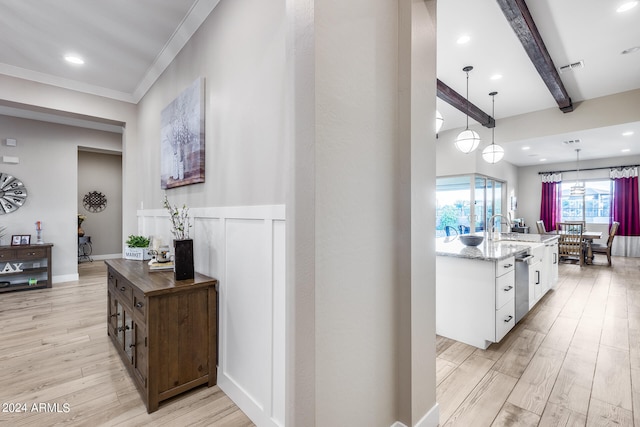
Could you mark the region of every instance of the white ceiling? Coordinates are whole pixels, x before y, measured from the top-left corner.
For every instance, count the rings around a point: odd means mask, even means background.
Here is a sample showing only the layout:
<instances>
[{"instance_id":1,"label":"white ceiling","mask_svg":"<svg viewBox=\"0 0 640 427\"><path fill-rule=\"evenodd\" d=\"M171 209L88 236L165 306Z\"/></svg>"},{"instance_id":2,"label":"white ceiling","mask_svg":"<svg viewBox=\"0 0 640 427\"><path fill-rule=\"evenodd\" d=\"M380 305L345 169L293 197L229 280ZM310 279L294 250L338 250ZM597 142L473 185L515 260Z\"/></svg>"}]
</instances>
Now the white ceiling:
<instances>
[{"instance_id":1,"label":"white ceiling","mask_svg":"<svg viewBox=\"0 0 640 427\"><path fill-rule=\"evenodd\" d=\"M0 73L134 103L140 99L220 0L0 0ZM440 0L438 4L438 78L464 96L466 80L462 68L467 65L475 66L469 78L469 100L491 115L491 91L496 91L496 142L499 143L499 119L558 106L540 78L495 0ZM585 100L640 88L640 53L621 55L622 50L640 45L640 5L623 15L614 10L624 0L528 0L528 6L556 67L583 60L586 67L560 75L574 103ZM561 144L566 139L581 139L581 159L622 156L622 148L631 148L630 154L640 154L640 121L626 125L534 140L510 142L506 146L506 160L517 165L538 164L543 157L550 163L575 160L574 147ZM445 118L445 130L465 126L465 115L438 99L438 108ZM85 66L71 66L62 59L66 53L76 53L86 60ZM472 40L463 46L455 42L461 34L468 34ZM496 82L489 79L496 72L504 77ZM620 137L622 131L635 131L632 137ZM17 114L9 109L0 109L0 114ZM519 149L525 143L533 148L527 151Z\"/></svg>"},{"instance_id":2,"label":"white ceiling","mask_svg":"<svg viewBox=\"0 0 640 427\"><path fill-rule=\"evenodd\" d=\"M558 107L495 0L447 0L438 2L438 53L437 72L439 79L464 96L466 91L466 75L462 70L467 64L475 67L469 74L469 100L490 115L492 110L490 92L495 91L496 143L500 144L500 119L535 111ZM622 55L623 50L640 45L640 4L626 13L616 13L617 6L629 0L528 0L527 5L552 59L557 68L567 64L584 61L584 68L559 74L573 103L640 88L640 52ZM624 156L632 154L640 155L640 122L623 125L525 141L519 141L502 144L505 149L505 160L519 166L538 164L543 157L548 164L576 160L575 148L581 148L580 159ZM464 127L466 116L438 98L437 105L445 120L444 130ZM470 36L472 41L463 45L457 44L457 39L464 34ZM581 139L578 145L565 145L562 141ZM489 79L495 74L502 74L502 80ZM627 131L634 131L634 135L627 137L620 135ZM522 151L521 146L530 146L530 150Z\"/></svg>"}]
</instances>

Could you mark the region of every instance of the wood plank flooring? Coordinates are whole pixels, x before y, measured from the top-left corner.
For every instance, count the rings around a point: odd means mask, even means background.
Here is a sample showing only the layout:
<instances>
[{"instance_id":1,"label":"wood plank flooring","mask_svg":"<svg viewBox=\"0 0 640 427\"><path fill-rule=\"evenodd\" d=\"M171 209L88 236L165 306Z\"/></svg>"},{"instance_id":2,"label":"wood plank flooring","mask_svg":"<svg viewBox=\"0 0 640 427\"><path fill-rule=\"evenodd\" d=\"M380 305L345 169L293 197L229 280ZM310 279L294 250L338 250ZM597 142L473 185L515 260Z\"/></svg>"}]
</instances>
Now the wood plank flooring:
<instances>
[{"instance_id":1,"label":"wood plank flooring","mask_svg":"<svg viewBox=\"0 0 640 427\"><path fill-rule=\"evenodd\" d=\"M636 426L640 427L640 259L615 257L611 268L602 264L582 267L561 263L559 284L500 343L481 350L437 336L437 393L442 426ZM26 404L28 412L16 412L17 407L0 407L0 425L21 426L87 425L130 426L164 425L175 426L254 426L251 422L218 387L201 387L163 404L157 412L148 415L136 389L106 334L106 269L101 261L80 264L80 281L57 284L51 289L5 293L0 300L0 404Z\"/></svg>"},{"instance_id":2,"label":"wood plank flooring","mask_svg":"<svg viewBox=\"0 0 640 427\"><path fill-rule=\"evenodd\" d=\"M558 283L501 342L482 350L442 337L436 337L436 357L437 399L440 406L440 425L469 427L496 426L640 426L640 259L614 257L610 268L597 257L595 265L560 264Z\"/></svg>"},{"instance_id":3,"label":"wood plank flooring","mask_svg":"<svg viewBox=\"0 0 640 427\"><path fill-rule=\"evenodd\" d=\"M79 265L80 281L56 284L50 289L4 293L0 297L0 415L0 425L15 426L150 426L212 426L241 427L254 425L217 386L197 388L162 404L158 411L148 415L136 388L107 336L106 321L106 266L100 260Z\"/></svg>"}]
</instances>

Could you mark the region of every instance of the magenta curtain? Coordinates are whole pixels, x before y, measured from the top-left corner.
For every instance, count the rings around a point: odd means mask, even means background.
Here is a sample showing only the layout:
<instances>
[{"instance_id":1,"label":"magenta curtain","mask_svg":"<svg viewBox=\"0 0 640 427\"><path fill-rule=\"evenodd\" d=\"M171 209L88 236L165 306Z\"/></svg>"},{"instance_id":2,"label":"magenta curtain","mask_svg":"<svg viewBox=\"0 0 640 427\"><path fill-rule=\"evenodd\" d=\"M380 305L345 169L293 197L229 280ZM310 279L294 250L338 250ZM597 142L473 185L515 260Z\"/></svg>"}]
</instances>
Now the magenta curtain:
<instances>
[{"instance_id":1,"label":"magenta curtain","mask_svg":"<svg viewBox=\"0 0 640 427\"><path fill-rule=\"evenodd\" d=\"M638 186L638 176L633 177L619 178L614 179L614 191L612 205L610 211L610 223L616 221L620 223L617 234L623 236L640 236L640 222Z\"/></svg>"},{"instance_id":2,"label":"magenta curtain","mask_svg":"<svg viewBox=\"0 0 640 427\"><path fill-rule=\"evenodd\" d=\"M542 182L542 189L540 218L544 223L546 231L551 231L556 229L556 222L560 219L561 211L561 206L560 202L561 198L561 189L560 182Z\"/></svg>"}]
</instances>

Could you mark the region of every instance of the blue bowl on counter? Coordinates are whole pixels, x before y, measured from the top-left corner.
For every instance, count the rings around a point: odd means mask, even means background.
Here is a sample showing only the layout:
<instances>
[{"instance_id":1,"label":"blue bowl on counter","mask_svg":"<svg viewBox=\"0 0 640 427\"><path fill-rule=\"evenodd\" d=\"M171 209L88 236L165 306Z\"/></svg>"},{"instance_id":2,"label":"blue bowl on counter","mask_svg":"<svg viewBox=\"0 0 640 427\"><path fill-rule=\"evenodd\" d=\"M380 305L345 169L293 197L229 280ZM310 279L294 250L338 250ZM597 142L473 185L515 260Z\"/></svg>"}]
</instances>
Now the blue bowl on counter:
<instances>
[{"instance_id":1,"label":"blue bowl on counter","mask_svg":"<svg viewBox=\"0 0 640 427\"><path fill-rule=\"evenodd\" d=\"M471 235L460 235L459 238L464 245L469 246L476 246L480 245L483 241L484 240L484 236Z\"/></svg>"}]
</instances>

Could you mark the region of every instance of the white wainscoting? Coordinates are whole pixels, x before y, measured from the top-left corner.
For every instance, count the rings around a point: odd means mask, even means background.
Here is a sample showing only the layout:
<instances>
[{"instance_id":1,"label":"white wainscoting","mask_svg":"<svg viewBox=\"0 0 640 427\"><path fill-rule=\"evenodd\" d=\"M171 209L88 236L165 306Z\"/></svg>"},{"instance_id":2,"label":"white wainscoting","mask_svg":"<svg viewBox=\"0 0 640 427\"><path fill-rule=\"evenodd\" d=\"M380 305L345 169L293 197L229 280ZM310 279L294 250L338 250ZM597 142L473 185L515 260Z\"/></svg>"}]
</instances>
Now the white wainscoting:
<instances>
[{"instance_id":1,"label":"white wainscoting","mask_svg":"<svg viewBox=\"0 0 640 427\"><path fill-rule=\"evenodd\" d=\"M194 241L194 270L219 279L219 342L218 381L220 387L258 426L284 426L285 409L285 209L283 205L197 208L190 209L193 225L191 236ZM138 211L138 233L170 245L172 240L167 210L162 209Z\"/></svg>"}]
</instances>

